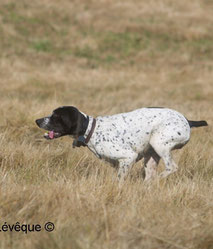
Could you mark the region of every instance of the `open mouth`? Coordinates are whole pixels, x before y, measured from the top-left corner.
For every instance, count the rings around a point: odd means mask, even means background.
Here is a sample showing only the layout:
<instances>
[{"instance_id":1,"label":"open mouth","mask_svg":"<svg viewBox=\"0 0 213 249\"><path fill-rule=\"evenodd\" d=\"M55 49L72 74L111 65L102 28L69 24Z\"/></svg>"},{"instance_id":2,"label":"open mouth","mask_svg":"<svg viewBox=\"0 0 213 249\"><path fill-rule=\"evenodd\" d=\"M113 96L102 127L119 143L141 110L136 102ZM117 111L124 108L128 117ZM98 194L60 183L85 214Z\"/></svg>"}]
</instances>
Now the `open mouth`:
<instances>
[{"instance_id":1,"label":"open mouth","mask_svg":"<svg viewBox=\"0 0 213 249\"><path fill-rule=\"evenodd\" d=\"M51 131L49 131L44 134L44 138L45 138L49 140L50 139L54 139L59 137L63 134L57 132Z\"/></svg>"}]
</instances>

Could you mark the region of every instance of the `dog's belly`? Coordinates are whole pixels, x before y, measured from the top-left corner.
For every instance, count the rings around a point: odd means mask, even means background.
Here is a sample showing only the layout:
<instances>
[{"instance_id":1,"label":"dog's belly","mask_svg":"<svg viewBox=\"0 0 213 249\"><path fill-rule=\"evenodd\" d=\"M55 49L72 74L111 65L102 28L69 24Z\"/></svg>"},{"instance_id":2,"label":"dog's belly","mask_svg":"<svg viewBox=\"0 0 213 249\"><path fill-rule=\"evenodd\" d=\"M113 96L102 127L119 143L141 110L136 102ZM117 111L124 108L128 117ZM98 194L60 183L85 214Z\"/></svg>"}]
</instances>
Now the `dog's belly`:
<instances>
[{"instance_id":1,"label":"dog's belly","mask_svg":"<svg viewBox=\"0 0 213 249\"><path fill-rule=\"evenodd\" d=\"M89 145L90 149L100 158L102 158L108 161L113 160L118 160L127 157L133 153L140 154L142 154L145 149L149 146L149 143L150 133L148 134L144 133L142 137L140 134L137 134L137 140L134 135L134 134L115 138L109 137L106 135L103 137L99 137L96 141L95 143Z\"/></svg>"}]
</instances>

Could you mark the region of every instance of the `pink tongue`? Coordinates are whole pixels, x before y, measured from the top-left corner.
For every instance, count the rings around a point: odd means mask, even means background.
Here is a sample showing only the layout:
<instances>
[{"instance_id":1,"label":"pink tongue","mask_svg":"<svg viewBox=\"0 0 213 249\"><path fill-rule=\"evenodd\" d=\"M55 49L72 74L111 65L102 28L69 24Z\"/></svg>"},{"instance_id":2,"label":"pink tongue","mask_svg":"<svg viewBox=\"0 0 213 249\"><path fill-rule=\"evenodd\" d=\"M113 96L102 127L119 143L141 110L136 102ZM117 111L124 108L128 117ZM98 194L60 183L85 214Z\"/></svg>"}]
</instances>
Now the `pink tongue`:
<instances>
[{"instance_id":1,"label":"pink tongue","mask_svg":"<svg viewBox=\"0 0 213 249\"><path fill-rule=\"evenodd\" d=\"M49 138L52 139L54 138L54 131L50 131L49 134Z\"/></svg>"}]
</instances>

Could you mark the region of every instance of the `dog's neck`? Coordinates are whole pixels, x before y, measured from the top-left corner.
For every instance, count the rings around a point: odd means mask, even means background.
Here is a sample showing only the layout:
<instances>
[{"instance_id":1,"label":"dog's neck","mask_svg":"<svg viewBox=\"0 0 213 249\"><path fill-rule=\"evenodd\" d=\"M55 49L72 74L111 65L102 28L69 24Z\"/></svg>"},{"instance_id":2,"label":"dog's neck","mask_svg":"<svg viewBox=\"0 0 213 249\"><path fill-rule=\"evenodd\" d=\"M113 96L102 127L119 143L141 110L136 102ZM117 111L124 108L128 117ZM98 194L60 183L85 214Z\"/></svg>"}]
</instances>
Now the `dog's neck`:
<instances>
[{"instance_id":1,"label":"dog's neck","mask_svg":"<svg viewBox=\"0 0 213 249\"><path fill-rule=\"evenodd\" d=\"M83 136L86 138L89 134L90 130L91 132L93 120L94 118L90 116L86 116L88 117L88 120L87 127Z\"/></svg>"},{"instance_id":2,"label":"dog's neck","mask_svg":"<svg viewBox=\"0 0 213 249\"><path fill-rule=\"evenodd\" d=\"M75 129L74 133L71 135L76 138L80 136L84 136L88 128L89 122L89 116L79 111L78 114L78 116Z\"/></svg>"},{"instance_id":3,"label":"dog's neck","mask_svg":"<svg viewBox=\"0 0 213 249\"><path fill-rule=\"evenodd\" d=\"M94 118L90 116L83 114L82 121L80 124L80 128L78 133L76 134L75 139L73 143L73 147L87 146L87 142L86 141L89 135L90 136L91 136L90 133L93 129L94 131L93 124Z\"/></svg>"}]
</instances>

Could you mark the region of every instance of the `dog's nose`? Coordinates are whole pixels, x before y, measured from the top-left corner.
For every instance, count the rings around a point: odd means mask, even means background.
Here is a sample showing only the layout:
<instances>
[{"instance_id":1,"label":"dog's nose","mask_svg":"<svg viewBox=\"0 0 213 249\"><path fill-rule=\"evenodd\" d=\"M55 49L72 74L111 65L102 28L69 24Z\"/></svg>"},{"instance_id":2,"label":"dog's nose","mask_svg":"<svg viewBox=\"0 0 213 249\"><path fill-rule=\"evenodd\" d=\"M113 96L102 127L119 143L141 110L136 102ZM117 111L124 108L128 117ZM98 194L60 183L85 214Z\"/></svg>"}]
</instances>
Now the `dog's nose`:
<instances>
[{"instance_id":1,"label":"dog's nose","mask_svg":"<svg viewBox=\"0 0 213 249\"><path fill-rule=\"evenodd\" d=\"M42 124L42 119L38 119L35 121L36 123L40 128L41 122Z\"/></svg>"}]
</instances>

